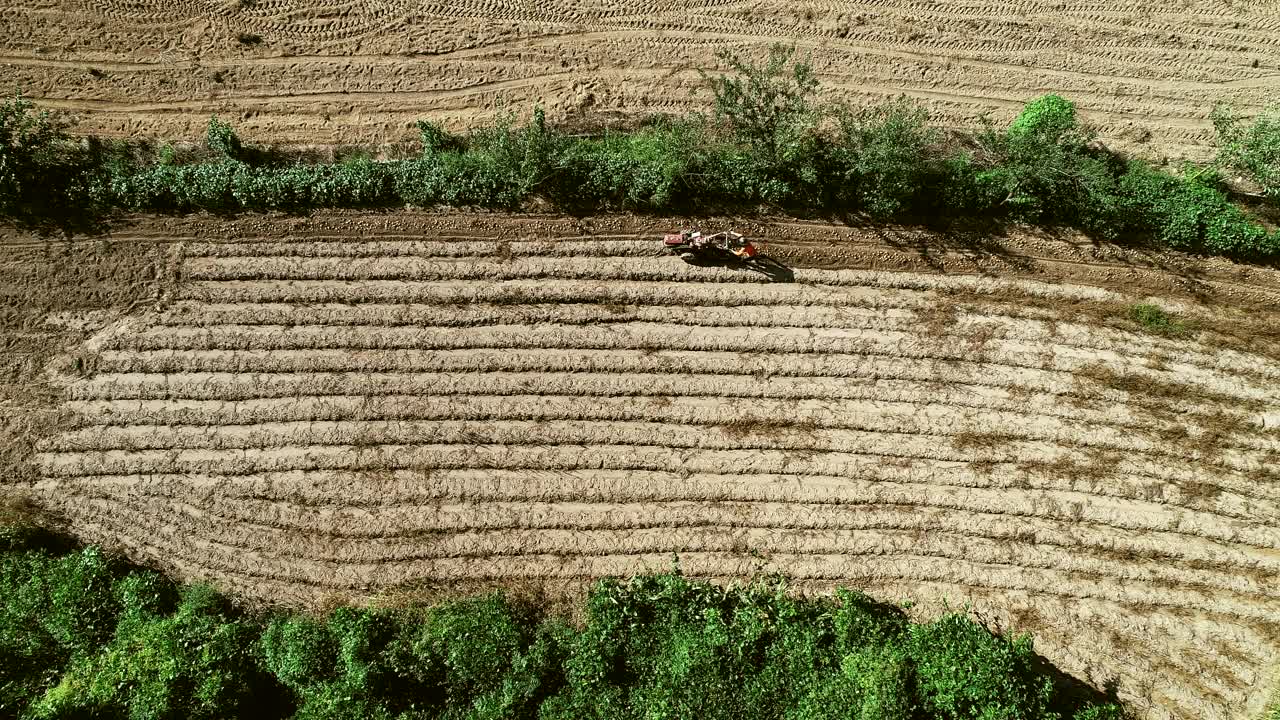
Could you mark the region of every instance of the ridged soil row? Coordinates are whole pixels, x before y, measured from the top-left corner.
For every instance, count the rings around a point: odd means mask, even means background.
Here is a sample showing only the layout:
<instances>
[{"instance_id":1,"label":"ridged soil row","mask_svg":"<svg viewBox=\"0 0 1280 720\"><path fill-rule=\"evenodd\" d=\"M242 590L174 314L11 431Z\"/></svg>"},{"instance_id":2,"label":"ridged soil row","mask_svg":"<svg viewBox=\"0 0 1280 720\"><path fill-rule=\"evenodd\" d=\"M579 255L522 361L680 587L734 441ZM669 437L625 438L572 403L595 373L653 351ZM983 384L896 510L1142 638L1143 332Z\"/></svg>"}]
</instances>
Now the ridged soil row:
<instances>
[{"instance_id":1,"label":"ridged soil row","mask_svg":"<svg viewBox=\"0 0 1280 720\"><path fill-rule=\"evenodd\" d=\"M185 242L182 255L189 261L216 258L246 263L251 258L376 258L399 257L444 258L563 257L650 257L662 255L665 251L651 238L628 237L579 239L559 238L551 240L450 239L390 239L382 235L376 240L353 241L342 237L331 240L310 239L290 242L266 242L253 240L240 242Z\"/></svg>"},{"instance_id":2,"label":"ridged soil row","mask_svg":"<svg viewBox=\"0 0 1280 720\"><path fill-rule=\"evenodd\" d=\"M1188 496L1180 486L1123 476L1096 479L1063 475L1058 468L1004 463L980 470L952 461L875 462L872 458L849 470L854 473L840 476L812 472L724 474L678 470L541 470L533 468L454 469L424 468L413 471L382 468L365 470L249 473L236 477L218 476L218 483L203 482L199 487L220 486L220 493L251 498L298 508L352 507L363 508L402 502L413 505L534 502L549 503L575 502L680 503L702 500L742 503L756 502L849 505L899 504L918 509L929 506L928 490L935 487L948 512L984 512L975 502L1005 490L1020 500L1016 514L1033 518L1037 507L1056 518L1079 521L1082 516L1081 499L1093 494L1114 504L1114 512L1096 512L1089 522L1116 523L1124 529L1142 532L1208 533L1209 538L1275 546L1276 539L1262 530L1245 537L1218 520L1204 515L1206 501L1197 495ZM341 490L310 491L295 483L287 490L262 488L262 477L294 476L343 479ZM110 475L81 476L80 482L130 491L134 486L171 483L174 478L159 472L146 477ZM1214 515L1257 515L1254 504L1221 494L1211 499ZM422 529L408 524L399 530L381 527L337 534L374 533L369 537L391 537L397 532L412 534ZM1125 508L1135 513L1157 511L1150 517L1124 517ZM388 484L391 477L414 477L416 482ZM78 480L51 481L50 487L66 487ZM1178 509L1190 509L1196 517L1180 517Z\"/></svg>"},{"instance_id":3,"label":"ridged soil row","mask_svg":"<svg viewBox=\"0 0 1280 720\"><path fill-rule=\"evenodd\" d=\"M852 554L840 557L819 553L771 553L765 562L801 568L801 580L830 580L830 572L862 580L897 575L923 582L977 583L1019 593L1031 592L1075 598L1081 603L1110 602L1144 609L1144 615L1162 612L1197 612L1210 592L1192 589L1164 594L1164 580L1126 578L1127 572L1107 576L1075 568L1069 571L1003 565L1003 558L1022 563L1059 563L1055 558L1040 556L1036 547L1027 558L999 549L995 558L953 560L928 554L928 546L918 552L903 552L897 557ZM551 577L573 578L637 567L652 571L664 556L659 553L585 555L557 553L532 555L533 562L521 571L507 557L457 558L367 567L311 561L295 563L283 562L216 541L201 541L201 561L215 568L228 567L238 572L287 577L297 585L360 592L372 582L391 585L412 574L411 567L434 574L442 570L453 580L472 581L488 579L497 573L540 571ZM120 518L114 505L90 500L100 514L86 521L118 526L126 538L145 533L146 541L165 553L166 545L180 543L183 534L201 531L181 518L170 524L159 523L128 526L133 518ZM737 565L756 563L747 573L761 565L761 561L741 552L692 552L693 562L681 565L693 573L718 576L742 570ZM1225 601L1216 616L1246 623L1259 622L1251 596L1225 591L1211 592ZM1109 564L1105 558L1099 558L1099 569ZM897 567L899 563L911 564L907 571ZM908 546L909 537L896 541ZM1083 592L1070 592L1065 589L1083 588ZM241 566L247 558L251 565Z\"/></svg>"},{"instance_id":4,"label":"ridged soil row","mask_svg":"<svg viewBox=\"0 0 1280 720\"><path fill-rule=\"evenodd\" d=\"M742 284L774 282L769 273L719 266L692 266L672 257L662 257L626 260L608 257L483 259L448 262L416 258L403 257L382 259L351 258L243 258L197 258L184 261L184 279L198 281L268 283L288 280L305 288L307 282L319 284L308 289L331 284L340 293L344 282L374 283L396 281L470 281L509 282L536 279L542 282L554 281L661 282L708 282ZM1101 288L986 277L896 273L872 270L793 270L793 280L809 285L841 287L868 287L907 290L964 290L977 293L1018 292L1041 298L1106 300L1126 297Z\"/></svg>"},{"instance_id":5,"label":"ridged soil row","mask_svg":"<svg viewBox=\"0 0 1280 720\"><path fill-rule=\"evenodd\" d=\"M690 282L669 281L651 282L616 279L591 284L569 279L543 278L506 280L493 283L478 283L462 280L420 281L378 280L316 281L260 280L190 280L174 290L175 299L201 303L332 303L361 304L365 303L428 304L488 303L492 304L543 303L645 304L687 307L735 305L739 304L770 305L889 307L917 308L926 306L933 297L915 289L882 288L853 285L831 286L785 283L762 284L704 282L705 278Z\"/></svg>"},{"instance_id":6,"label":"ridged soil row","mask_svg":"<svg viewBox=\"0 0 1280 720\"><path fill-rule=\"evenodd\" d=\"M754 305L742 301L723 306L620 305L581 302L521 304L460 303L444 305L409 303L312 304L303 307L285 303L231 303L197 304L186 301L173 306L153 319L157 326L212 329L226 326L447 327L547 324L579 325L598 324L605 326L638 323L671 323L697 327L839 328L847 329L913 331L940 339L955 339L975 353L992 339L1021 339L1075 347L1139 353L1153 361L1195 364L1279 378L1280 372L1272 362L1247 353L1214 351L1164 339L1135 337L1133 333L1075 323L952 309L943 318L932 315L926 306L918 305L911 309L879 306Z\"/></svg>"},{"instance_id":7,"label":"ridged soil row","mask_svg":"<svg viewBox=\"0 0 1280 720\"><path fill-rule=\"evenodd\" d=\"M208 328L154 327L103 338L102 349L135 352L162 351L303 351L344 349L352 351L419 350L604 350L681 351L701 353L841 355L852 354L961 360L982 359L1025 368L1054 368L1075 371L1084 366L1102 364L1123 368L1137 364L1149 375L1147 358L1119 345L1114 350L1005 337L994 343L987 339L975 347L970 333L952 338L932 336L926 329L882 330L851 328L743 327L700 327L694 333L689 326L668 322L630 322L613 325L500 325L449 328L411 327L222 325ZM1196 384L1214 392L1260 401L1276 397L1273 384L1239 376L1226 377L1216 368L1175 361L1174 368L1182 384Z\"/></svg>"},{"instance_id":8,"label":"ridged soil row","mask_svg":"<svg viewBox=\"0 0 1280 720\"><path fill-rule=\"evenodd\" d=\"M363 416L361 408L386 405L393 398L445 398L442 402L457 402L454 396L579 398L626 399L634 408L659 408L674 403L720 397L729 402L747 399L784 400L856 400L945 405L960 411L986 409L1014 411L1150 431L1168 426L1163 420L1152 417L1152 409L1168 407L1168 398L1114 391L1105 408L1092 406L1106 391L1087 392L1089 387L1077 387L1075 392L1053 393L1044 389L1051 381L1044 377L1034 384L998 385L949 379L942 371L929 373L925 363L868 362L866 377L770 377L763 374L685 375L649 373L561 372L511 372L507 371L446 373L257 372L104 373L68 386L66 408L87 421L114 424L136 420L147 422L151 412L185 413L187 408L266 418L253 413L288 402L297 408L275 419L337 419ZM1202 401L1178 403L1181 417L1189 421L1213 415L1234 418L1243 426L1256 425L1258 413ZM884 377L900 367L906 376Z\"/></svg>"},{"instance_id":9,"label":"ridged soil row","mask_svg":"<svg viewBox=\"0 0 1280 720\"><path fill-rule=\"evenodd\" d=\"M754 518L770 506L800 503L811 506L791 521L815 528L843 522L839 505L890 504L930 505L979 513L996 506L1008 514L1100 523L1128 529L1184 533L1263 548L1276 548L1280 543L1275 528L1224 517L1217 511L1183 508L1156 492L1145 498L1111 497L1084 489L1059 489L1046 479L1036 484L1049 489L1029 489L1032 484L993 481L954 462L914 463L898 478L885 481L866 469L885 464L885 457L835 454L789 462L786 454L775 452L723 451L678 452L633 447L559 448L428 446L388 448L291 448L272 450L93 453L88 459L69 454L58 456L60 462L46 469L50 476L64 478L131 473L245 476L292 470L387 471L488 468L552 473L538 477L558 482L563 472L588 473L595 469L622 470L636 467L674 477L699 479L685 487L662 484L657 489L617 488L617 494L631 504L650 498L669 511L666 522L679 524L684 514L698 515L704 523L724 522L736 512ZM607 498L599 498L586 517L564 516L572 526L606 527L620 520L619 512L630 512L630 504L611 509ZM439 528L438 518L425 526L415 509L390 510L383 516L386 534ZM492 505L474 500L475 494L450 506L459 515L452 524L477 522L470 516ZM719 519L707 520L695 490L707 493L703 499L732 504L732 511L717 510ZM274 504L245 503L243 508L258 507L260 511L295 516L295 510ZM702 482L703 475L713 477L727 467L735 468L741 477ZM547 505L569 512L575 500L597 496L582 490L581 497ZM294 526L304 530L314 518L300 507ZM640 458L629 464L616 461L628 452ZM653 523L652 517L642 516L630 522ZM94 483L87 477L83 484L87 491Z\"/></svg>"},{"instance_id":10,"label":"ridged soil row","mask_svg":"<svg viewBox=\"0 0 1280 720\"><path fill-rule=\"evenodd\" d=\"M470 402L451 411L447 403L425 403L418 414L449 419L413 419L411 401L375 419L267 421L238 424L203 423L181 424L93 425L61 434L43 445L44 453L80 453L132 451L263 449L303 446L349 446L373 449L390 445L441 444L503 444L529 446L570 446L603 443L625 446L707 450L780 449L789 451L889 455L905 458L972 460L974 444L981 459L1020 458L1025 461L1054 462L1068 452L1123 454L1147 478L1229 486L1217 474L1225 470L1250 473L1253 483L1274 471L1265 467L1280 441L1260 440L1250 447L1225 447L1218 441L1211 460L1206 453L1111 429L1017 413L981 412L963 416L911 405L892 407L885 403L848 403L834 409L812 401L808 405L755 401L753 415L718 402L655 409L651 418L637 421L618 418L626 406L613 413L594 412L593 401L548 412L546 400L530 397L523 419L511 419L500 406L509 403L520 417L518 404L507 398L494 398L496 405ZM1203 459L1203 468L1185 468L1185 461ZM789 425L770 417L789 417Z\"/></svg>"},{"instance_id":11,"label":"ridged soil row","mask_svg":"<svg viewBox=\"0 0 1280 720\"><path fill-rule=\"evenodd\" d=\"M477 394L576 393L591 395L700 395L717 382L727 397L867 397L858 393L886 388L888 400L911 400L897 395L914 386L937 393L956 387L976 398L991 394L1021 399L1036 393L1062 397L1074 407L1089 399L1125 407L1172 406L1174 398L1100 378L1080 378L1070 366L1052 368L1054 357L1046 357L1038 368L943 356L943 351L904 358L886 354L747 354L685 351L607 350L526 350L516 353L493 350L430 351L400 350L355 354L338 350L288 351L105 351L96 354L98 375L68 387L72 399L243 399L338 394L464 394L469 387L480 387ZM1178 413L1204 415L1216 399L1241 416L1256 416L1257 395L1212 392L1177 402ZM1178 389L1184 375L1134 364L1113 372L1117 378L1151 383L1154 390ZM810 393L816 388L831 387L830 395ZM227 396L210 395L226 387Z\"/></svg>"},{"instance_id":12,"label":"ridged soil row","mask_svg":"<svg viewBox=\"0 0 1280 720\"><path fill-rule=\"evenodd\" d=\"M531 516L523 526L494 529L458 529L445 533L426 529L400 535L378 534L378 516L390 506L380 503L362 505L363 515L338 512L344 505L340 496L328 505L313 505L313 511L330 522L315 525L305 536L294 533L291 526L255 522L232 510L245 500L287 505L300 492L297 485L271 501L260 492L247 492L243 481L139 478L122 477L97 481L88 495L117 500L124 496L180 505L193 523L203 523L199 535L281 558L322 559L333 562L393 563L411 559L519 554L525 549L544 545L550 553L562 539L567 552L578 542L601 548L645 547L651 539L658 550L675 541L673 552L702 545L693 539L706 535L702 543L732 542L730 549L780 547L831 548L844 537L873 537L878 532L924 544L933 534L970 536L993 547L1005 542L1056 552L1082 552L1116 564L1168 563L1171 572L1201 571L1225 583L1222 587L1244 593L1265 592L1265 578L1277 570L1277 557L1189 535L1152 531L1137 534L1102 525L902 505L865 505L846 515L840 527L799 528L783 533L736 523L670 526L659 523L622 528L566 527L554 523L543 527L546 516ZM443 487L433 500L421 485L439 486L434 473L403 489L394 505L430 504L450 495ZM532 482L515 482L500 491L469 494L464 486L458 496L480 503L515 497ZM373 485L385 491L393 488L370 479L349 475L346 486Z\"/></svg>"},{"instance_id":13,"label":"ridged soil row","mask_svg":"<svg viewBox=\"0 0 1280 720\"><path fill-rule=\"evenodd\" d=\"M609 534L555 529L515 531L529 543L519 547L506 542L499 533L465 533L453 539L473 541L468 545L450 545L444 536L421 538L417 553L390 562L380 558L334 560L323 557L285 557L210 531L227 522L215 512L165 498L131 495L125 504L112 497L89 495L83 497L104 515L135 526L134 532L160 536L163 528L175 526L225 550L221 561L232 565L239 553L255 559L258 571L301 582L314 582L342 589L359 589L374 584L400 584L416 577L433 577L441 568L454 575L489 563L509 567L523 558L555 559L565 564L614 563L625 566L630 561L690 551L734 560L749 559L752 550L784 566L798 562L803 569L798 579L839 578L845 569L864 564L890 563L896 558L928 563L935 578L946 577L938 571L947 561L999 575L1007 588L1032 589L1039 578L1058 577L1055 587L1064 587L1063 577L1086 576L1095 581L1092 587L1074 594L1128 603L1191 608L1203 606L1210 592L1216 597L1215 611L1240 618L1266 618L1266 579L1242 577L1228 569L1206 569L1181 565L1166 559L1131 557L1123 559L1079 547L1068 548L937 532L872 530L854 531L745 532L739 529L691 524L680 530L638 528L611 544ZM180 536L172 537L173 550L180 550ZM166 516L162 511L166 506L179 514Z\"/></svg>"},{"instance_id":14,"label":"ridged soil row","mask_svg":"<svg viewBox=\"0 0 1280 720\"><path fill-rule=\"evenodd\" d=\"M1205 402L1186 408L1175 422L1151 418L1150 409L1126 404L1101 408L1064 402L1062 396L1023 390L909 381L822 381L812 378L779 378L764 382L752 376L693 377L677 389L671 377L642 375L537 376L511 373L453 375L425 374L364 379L348 374L327 374L312 384L304 373L279 376L253 375L253 383L204 381L182 376L152 376L169 380L149 385L104 382L92 388L101 399L69 400L63 406L87 425L209 425L271 422L388 419L584 419L724 424L749 419L768 429L803 423L834 427L864 427L864 420L849 424L855 413L895 411L913 417L940 416L967 424L987 410L1050 419L1050 423L1069 422L1156 434L1228 417L1244 431L1257 423L1255 413L1224 412ZM1242 435L1229 441L1260 449L1280 448L1266 436ZM784 422L768 419L772 411L797 413ZM999 428L959 428L955 430L1002 434ZM945 402L947 411L935 409Z\"/></svg>"},{"instance_id":15,"label":"ridged soil row","mask_svg":"<svg viewBox=\"0 0 1280 720\"><path fill-rule=\"evenodd\" d=\"M943 414L927 404L806 400L791 402L753 400L734 404L721 399L663 398L663 402L636 402L630 398L501 396L355 398L308 407L306 400L225 404L220 401L148 402L150 410L125 402L129 410L112 418L86 412L85 421L98 423L65 434L43 447L46 452L253 448L332 445L378 446L416 441L569 445L594 443L599 437L581 435L606 422L609 443L728 449L770 446L800 451L884 451L872 439L877 434L908 437L892 447L910 460L917 436L927 445L951 442L953 460L974 459L973 443L982 445L976 456L997 462L1013 455L1009 443L1044 443L1059 445L1052 462L1061 464L1065 450L1089 458L1083 466L1096 475L1103 472L1096 457L1128 455L1124 478L1114 458L1106 461L1105 473L1111 482L1133 481L1150 493L1155 486L1180 492L1210 484L1220 489L1217 502L1251 506L1250 513L1263 513L1273 498L1280 497L1264 480L1275 470L1267 465L1280 441L1242 437L1215 438L1213 455L1155 441L1165 429L1108 426L1108 416L1100 413L1097 425L1087 419L1061 420L1045 415L995 411ZM1187 459L1201 458L1203 467L1185 467ZM789 417L789 424L769 419Z\"/></svg>"}]
</instances>

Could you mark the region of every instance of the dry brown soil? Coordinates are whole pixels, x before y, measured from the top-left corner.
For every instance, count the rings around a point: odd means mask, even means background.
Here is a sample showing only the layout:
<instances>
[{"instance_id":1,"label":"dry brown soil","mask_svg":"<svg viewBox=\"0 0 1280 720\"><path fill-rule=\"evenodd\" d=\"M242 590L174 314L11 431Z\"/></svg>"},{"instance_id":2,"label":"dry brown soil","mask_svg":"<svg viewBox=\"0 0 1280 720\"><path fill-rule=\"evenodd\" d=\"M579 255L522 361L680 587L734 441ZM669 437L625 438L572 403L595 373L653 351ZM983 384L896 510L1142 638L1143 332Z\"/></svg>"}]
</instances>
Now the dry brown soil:
<instances>
[{"instance_id":1,"label":"dry brown soil","mask_svg":"<svg viewBox=\"0 0 1280 720\"><path fill-rule=\"evenodd\" d=\"M802 592L853 584L888 600L912 599L924 616L966 603L994 628L1030 631L1049 660L1100 687L1110 683L1147 718L1255 718L1272 684L1280 641L1280 311L1280 272L1023 231L993 237L791 221L704 219L704 227L732 226L756 236L776 263L758 268L695 267L662 253L657 235L688 220L404 213L323 213L311 218L140 219L107 237L63 247L9 236L3 270L9 300L27 297L28 310L8 316L6 361L45 393L23 394L21 381L3 386L10 435L41 440L22 483L82 537L252 599L304 607L373 600L408 588L530 584L565 590L602 575L668 570L675 552L685 573L723 580L783 571ZM1127 320L1127 307L1148 295L1196 325L1186 338L1154 337Z\"/></svg>"},{"instance_id":2,"label":"dry brown soil","mask_svg":"<svg viewBox=\"0 0 1280 720\"><path fill-rule=\"evenodd\" d=\"M999 2L964 0L746 0L593 0L585 2L506 0L19 0L0 9L0 77L6 93L19 84L48 106L81 113L84 131L110 135L197 139L209 114L218 113L256 141L330 145L398 142L419 117L435 118L459 129L504 107L525 111L540 102L553 120L589 115L632 117L647 112L680 112L706 103L697 71L717 67L713 52L724 47L760 56L776 40L795 44L813 63L832 98L865 103L904 93L925 102L945 125L972 127L982 112L1006 120L1029 98L1053 90L1077 101L1108 142L1153 157L1204 157L1211 132L1207 114L1218 100L1252 111L1280 93L1280 10L1273 0L1125 0L1109 3L1050 0Z\"/></svg>"}]
</instances>

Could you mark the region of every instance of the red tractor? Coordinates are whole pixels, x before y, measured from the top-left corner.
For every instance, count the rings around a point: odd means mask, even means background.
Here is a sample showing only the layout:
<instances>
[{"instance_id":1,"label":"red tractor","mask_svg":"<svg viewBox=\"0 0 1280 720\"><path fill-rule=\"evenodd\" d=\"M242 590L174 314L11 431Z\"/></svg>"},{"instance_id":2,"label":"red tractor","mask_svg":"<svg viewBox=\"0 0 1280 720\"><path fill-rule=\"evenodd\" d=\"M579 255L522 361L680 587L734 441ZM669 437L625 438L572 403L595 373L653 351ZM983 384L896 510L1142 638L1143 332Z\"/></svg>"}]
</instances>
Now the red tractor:
<instances>
[{"instance_id":1,"label":"red tractor","mask_svg":"<svg viewBox=\"0 0 1280 720\"><path fill-rule=\"evenodd\" d=\"M748 261L756 256L757 250L752 243L736 232L728 231L706 235L695 229L664 235L664 246L686 261L735 259L739 261Z\"/></svg>"}]
</instances>

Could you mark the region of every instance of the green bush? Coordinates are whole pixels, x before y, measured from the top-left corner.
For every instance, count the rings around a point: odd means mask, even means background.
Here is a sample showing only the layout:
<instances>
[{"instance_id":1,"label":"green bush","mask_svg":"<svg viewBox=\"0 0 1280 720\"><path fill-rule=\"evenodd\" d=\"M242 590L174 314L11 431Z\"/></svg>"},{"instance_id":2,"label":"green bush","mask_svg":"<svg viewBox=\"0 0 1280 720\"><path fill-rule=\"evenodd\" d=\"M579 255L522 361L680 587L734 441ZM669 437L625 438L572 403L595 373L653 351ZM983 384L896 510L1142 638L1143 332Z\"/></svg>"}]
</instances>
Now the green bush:
<instances>
[{"instance_id":1,"label":"green bush","mask_svg":"<svg viewBox=\"0 0 1280 720\"><path fill-rule=\"evenodd\" d=\"M85 206L86 169L90 164L90 159L67 135L68 122L63 116L45 111L37 111L33 103L17 93L11 98L0 103L0 217L26 224L49 221L62 226L79 215L96 210Z\"/></svg>"},{"instance_id":2,"label":"green bush","mask_svg":"<svg viewBox=\"0 0 1280 720\"><path fill-rule=\"evenodd\" d=\"M693 192L686 179L694 162L694 155L702 141L698 128L680 124L664 124L631 133L610 133L599 139L587 139L569 144L559 159L557 177L550 193L559 203L572 207L602 205L615 208L657 210L671 206L681 193Z\"/></svg>"},{"instance_id":3,"label":"green bush","mask_svg":"<svg viewBox=\"0 0 1280 720\"><path fill-rule=\"evenodd\" d=\"M1280 257L1280 234L1270 234L1230 201L1226 195L1200 178L1183 178L1158 171L1139 161L1132 161L1119 182L1121 193L1121 216L1129 229L1152 234L1164 244L1177 249L1196 250L1237 257Z\"/></svg>"},{"instance_id":4,"label":"green bush","mask_svg":"<svg viewBox=\"0 0 1280 720\"><path fill-rule=\"evenodd\" d=\"M89 142L87 152L73 147L58 121L18 97L0 109L0 213L20 223L69 231L111 209L162 212L306 211L318 207L393 207L397 205L514 208L536 197L576 210L604 207L650 211L729 212L761 207L934 221L970 218L1076 227L1102 239L1147 238L1176 249L1254 260L1280 259L1280 231L1270 232L1232 202L1216 170L1220 164L1245 169L1266 185L1280 149L1280 122L1270 110L1247 128L1221 109L1215 116L1225 147L1217 164L1176 174L1125 160L1095 143L1093 133L1079 122L1074 104L1054 94L1032 100L1007 128L990 127L972 136L942 135L918 105L903 99L859 111L835 112L836 132L825 133L823 121L833 117L814 103L817 82L811 68L786 47L774 46L766 63L757 66L728 52L721 55L734 74L706 79L715 97L715 123L702 116L649 123L636 131L572 138L549 126L540 108L524 126L508 113L492 125L455 136L434 123L419 122L422 154L410 160L379 162L359 153L330 164L287 163L271 153L243 146L230 125L211 118L206 143L217 159L198 163L172 154L139 153L121 143Z\"/></svg>"},{"instance_id":5,"label":"green bush","mask_svg":"<svg viewBox=\"0 0 1280 720\"><path fill-rule=\"evenodd\" d=\"M1280 201L1280 103L1269 106L1246 127L1244 117L1233 112L1229 106L1216 106L1211 116L1216 131L1219 148L1218 164L1231 168L1243 173L1262 188L1264 194L1273 201Z\"/></svg>"},{"instance_id":6,"label":"green bush","mask_svg":"<svg viewBox=\"0 0 1280 720\"><path fill-rule=\"evenodd\" d=\"M792 62L795 50L776 43L771 47L768 59L764 65L756 65L727 50L719 50L716 56L736 74L704 78L713 94L716 117L727 124L737 138L770 166L781 167L801 160L812 152L815 128L819 118L813 99L818 87L818 81L810 65L804 62Z\"/></svg>"},{"instance_id":7,"label":"green bush","mask_svg":"<svg viewBox=\"0 0 1280 720\"><path fill-rule=\"evenodd\" d=\"M1089 144L1095 135L1077 122L1074 105L1056 95L1048 95L1029 103L1004 133L988 129L977 137L988 162L973 178L980 195L1004 195L996 207L1014 220L1037 223L1073 224L1099 234L1113 235L1121 202L1117 180L1118 168L1110 155L1093 150Z\"/></svg>"},{"instance_id":8,"label":"green bush","mask_svg":"<svg viewBox=\"0 0 1280 720\"><path fill-rule=\"evenodd\" d=\"M931 717L949 720L992 720L996 718L1015 720L1051 717L1054 689L1051 679L1035 672L1035 656L1030 638L1024 635L1011 641L996 637L966 617L952 613L928 624L915 626L911 629L909 647L916 670L916 681L926 708Z\"/></svg>"},{"instance_id":9,"label":"green bush","mask_svg":"<svg viewBox=\"0 0 1280 720\"><path fill-rule=\"evenodd\" d=\"M941 139L941 132L927 125L928 114L919 104L902 97L892 102L853 113L846 110L840 114L840 136L831 148L829 177L833 178L834 203L861 208L875 217L891 218L919 205L919 197L933 182L933 176L940 171L934 149Z\"/></svg>"},{"instance_id":10,"label":"green bush","mask_svg":"<svg viewBox=\"0 0 1280 720\"><path fill-rule=\"evenodd\" d=\"M229 124L221 121L216 116L210 118L206 128L206 147L222 159L231 160L240 159L243 151L242 142Z\"/></svg>"},{"instance_id":11,"label":"green bush","mask_svg":"<svg viewBox=\"0 0 1280 720\"><path fill-rule=\"evenodd\" d=\"M703 76L713 95L715 118L727 127L741 152L709 152L702 174L712 196L727 196L739 202L765 202L780 205L791 205L815 202L823 182L819 163L821 139L816 131L822 115L813 101L819 82L808 62L794 61L795 49L775 43L764 65L756 65L728 50L719 50L716 56L733 71L733 75Z\"/></svg>"},{"instance_id":12,"label":"green bush","mask_svg":"<svg viewBox=\"0 0 1280 720\"><path fill-rule=\"evenodd\" d=\"M251 624L228 617L223 601L205 587L187 587L174 614L158 616L143 613L126 618L115 630L113 639L98 652L77 658L56 684L32 703L29 714L33 719L52 718L125 716L142 720L243 717L261 708L262 694L269 689L268 679L260 673L253 650L257 629Z\"/></svg>"}]
</instances>

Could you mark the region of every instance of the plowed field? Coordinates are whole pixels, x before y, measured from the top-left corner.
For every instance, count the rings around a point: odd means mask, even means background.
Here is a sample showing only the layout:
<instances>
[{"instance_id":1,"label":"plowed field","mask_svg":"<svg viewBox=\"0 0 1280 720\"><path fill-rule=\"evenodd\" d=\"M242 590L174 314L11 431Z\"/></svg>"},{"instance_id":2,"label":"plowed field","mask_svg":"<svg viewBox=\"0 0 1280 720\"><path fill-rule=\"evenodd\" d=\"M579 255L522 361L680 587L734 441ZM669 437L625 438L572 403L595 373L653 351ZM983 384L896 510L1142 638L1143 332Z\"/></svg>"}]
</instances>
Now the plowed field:
<instances>
[{"instance_id":1,"label":"plowed field","mask_svg":"<svg viewBox=\"0 0 1280 720\"><path fill-rule=\"evenodd\" d=\"M971 127L982 112L1005 121L1029 98L1053 90L1075 101L1111 144L1150 156L1203 157L1212 132L1207 117L1214 102L1225 101L1249 112L1280 93L1280 12L1270 0L1130 0L1108 3L1048 0L990 1L690 0L595 0L590 2L327 0L21 0L0 11L0 71L6 94L19 84L47 105L83 114L82 131L128 137L197 138L211 113L233 121L249 140L309 144L396 142L424 115L460 128L505 106L523 110L540 102L554 121L593 113L633 118L646 112L680 112L706 103L689 92L700 85L698 70L716 67L714 51L724 46L761 55L773 41L793 42L813 63L831 96L867 103L904 93L924 101L946 125Z\"/></svg>"},{"instance_id":2,"label":"plowed field","mask_svg":"<svg viewBox=\"0 0 1280 720\"><path fill-rule=\"evenodd\" d=\"M520 582L565 588L602 575L666 570L676 552L686 574L724 579L783 571L804 591L853 584L888 600L913 599L922 614L966 602L995 627L1034 632L1044 656L1099 687L1112 684L1148 718L1242 718L1259 709L1271 685L1280 642L1280 432L1280 273L1028 234L972 242L920 232L885 233L808 223L735 224L758 237L778 264L759 269L692 266L662 253L655 233L679 221L606 218L588 221L404 214L326 215L309 220L149 221L115 235L118 246L163 243L175 275L160 303L110 323L61 363L63 430L46 436L36 457L39 496L85 537L252 598L310 607L420 585L460 587ZM1198 325L1187 338L1156 337L1126 319L1128 305L1151 293Z\"/></svg>"}]
</instances>

